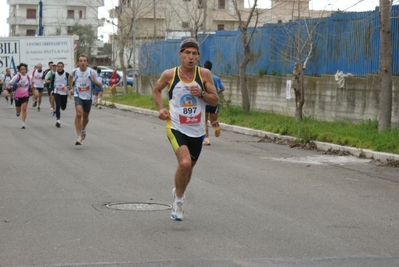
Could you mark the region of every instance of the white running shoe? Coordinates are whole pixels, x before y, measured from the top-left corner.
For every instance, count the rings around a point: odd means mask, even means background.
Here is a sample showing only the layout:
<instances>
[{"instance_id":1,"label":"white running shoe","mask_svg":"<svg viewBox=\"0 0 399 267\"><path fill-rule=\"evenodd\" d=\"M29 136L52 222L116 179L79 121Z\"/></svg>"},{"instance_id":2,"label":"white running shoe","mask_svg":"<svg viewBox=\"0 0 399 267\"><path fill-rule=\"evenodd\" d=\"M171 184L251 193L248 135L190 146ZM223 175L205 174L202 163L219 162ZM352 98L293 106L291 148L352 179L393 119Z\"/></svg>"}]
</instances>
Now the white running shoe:
<instances>
[{"instance_id":1,"label":"white running shoe","mask_svg":"<svg viewBox=\"0 0 399 267\"><path fill-rule=\"evenodd\" d=\"M181 202L176 202L175 200L176 196L175 191L176 193L176 188L173 188L172 193L174 201L173 203L171 215L170 216L172 220L181 221L182 221L183 217L183 212L184 214L183 207L185 197L185 193L183 196L183 201Z\"/></svg>"},{"instance_id":2,"label":"white running shoe","mask_svg":"<svg viewBox=\"0 0 399 267\"><path fill-rule=\"evenodd\" d=\"M75 145L82 145L82 139L80 138L78 138L75 143Z\"/></svg>"},{"instance_id":3,"label":"white running shoe","mask_svg":"<svg viewBox=\"0 0 399 267\"><path fill-rule=\"evenodd\" d=\"M172 220L178 221L182 221L183 219L183 212L184 214L183 207L183 203L181 202L174 202L173 204L172 211L170 216Z\"/></svg>"}]
</instances>

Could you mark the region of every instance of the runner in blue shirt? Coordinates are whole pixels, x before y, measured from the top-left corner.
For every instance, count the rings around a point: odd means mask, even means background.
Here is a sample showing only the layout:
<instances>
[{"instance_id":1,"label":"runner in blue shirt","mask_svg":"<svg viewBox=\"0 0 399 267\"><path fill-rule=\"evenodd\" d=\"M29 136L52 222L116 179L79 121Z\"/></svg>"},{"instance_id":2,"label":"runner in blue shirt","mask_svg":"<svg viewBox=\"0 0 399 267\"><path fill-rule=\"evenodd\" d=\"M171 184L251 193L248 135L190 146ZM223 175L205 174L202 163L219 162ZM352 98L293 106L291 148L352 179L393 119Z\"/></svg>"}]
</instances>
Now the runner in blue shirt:
<instances>
[{"instance_id":1,"label":"runner in blue shirt","mask_svg":"<svg viewBox=\"0 0 399 267\"><path fill-rule=\"evenodd\" d=\"M220 136L220 129L218 121L217 121L219 109L219 101L216 106L212 106L207 103L206 104L206 109L205 130L205 138L203 144L204 145L209 146L210 144L208 128L208 118L210 118L211 125L214 127L215 132L215 136L218 137ZM225 87L220 78L216 75L212 74L213 79L215 88L218 95L224 91ZM204 67L211 71L212 67L212 62L208 60L204 63Z\"/></svg>"}]
</instances>

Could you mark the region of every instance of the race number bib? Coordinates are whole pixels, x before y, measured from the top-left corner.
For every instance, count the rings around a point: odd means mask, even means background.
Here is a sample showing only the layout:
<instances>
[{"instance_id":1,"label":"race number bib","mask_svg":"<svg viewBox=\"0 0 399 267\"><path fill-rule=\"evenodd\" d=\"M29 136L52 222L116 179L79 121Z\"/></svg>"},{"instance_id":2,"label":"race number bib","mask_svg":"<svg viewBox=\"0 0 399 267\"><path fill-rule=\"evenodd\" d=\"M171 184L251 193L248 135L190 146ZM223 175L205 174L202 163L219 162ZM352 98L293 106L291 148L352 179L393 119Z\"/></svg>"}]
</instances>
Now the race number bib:
<instances>
[{"instance_id":1,"label":"race number bib","mask_svg":"<svg viewBox=\"0 0 399 267\"><path fill-rule=\"evenodd\" d=\"M20 80L22 81L18 82L22 85L19 87L27 87L29 85L28 81L24 80Z\"/></svg>"},{"instance_id":2,"label":"race number bib","mask_svg":"<svg viewBox=\"0 0 399 267\"><path fill-rule=\"evenodd\" d=\"M180 107L176 109L179 115L179 120L180 124L185 125L192 125L201 123L201 113L199 109L198 108L197 100L193 95L189 94L184 94L180 99Z\"/></svg>"},{"instance_id":3,"label":"race number bib","mask_svg":"<svg viewBox=\"0 0 399 267\"><path fill-rule=\"evenodd\" d=\"M56 87L57 90L60 91L65 91L65 86L62 84L57 84Z\"/></svg>"},{"instance_id":4,"label":"race number bib","mask_svg":"<svg viewBox=\"0 0 399 267\"><path fill-rule=\"evenodd\" d=\"M90 85L89 85L86 83L82 83L78 85L77 88L79 92L91 91L90 90Z\"/></svg>"}]
</instances>

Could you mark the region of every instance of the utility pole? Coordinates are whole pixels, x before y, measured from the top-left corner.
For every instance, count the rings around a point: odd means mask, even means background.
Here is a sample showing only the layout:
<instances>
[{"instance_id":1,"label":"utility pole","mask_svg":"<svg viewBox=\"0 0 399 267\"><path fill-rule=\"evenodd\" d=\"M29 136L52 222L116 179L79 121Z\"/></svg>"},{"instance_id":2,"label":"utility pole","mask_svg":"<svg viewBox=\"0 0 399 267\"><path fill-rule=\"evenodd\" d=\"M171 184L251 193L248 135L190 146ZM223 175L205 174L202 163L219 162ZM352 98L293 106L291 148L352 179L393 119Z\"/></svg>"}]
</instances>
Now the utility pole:
<instances>
[{"instance_id":1,"label":"utility pole","mask_svg":"<svg viewBox=\"0 0 399 267\"><path fill-rule=\"evenodd\" d=\"M43 5L42 0L40 0L38 4L39 15L38 32L38 36L43 36L43 26L42 22L43 14L42 15Z\"/></svg>"},{"instance_id":2,"label":"utility pole","mask_svg":"<svg viewBox=\"0 0 399 267\"><path fill-rule=\"evenodd\" d=\"M380 102L379 104L380 110L378 130L379 132L383 132L391 127L392 107L392 51L391 28L390 18L391 10L391 0L380 0L379 14L380 20L380 65L379 69L380 83Z\"/></svg>"},{"instance_id":3,"label":"utility pole","mask_svg":"<svg viewBox=\"0 0 399 267\"><path fill-rule=\"evenodd\" d=\"M136 13L137 15L135 8L135 1L137 0L132 0L132 39L133 45L132 43L133 55L133 65L132 63L133 71L133 90L136 90L137 94L138 92L136 74L136 47L135 49L136 43L136 34L135 19Z\"/></svg>"},{"instance_id":4,"label":"utility pole","mask_svg":"<svg viewBox=\"0 0 399 267\"><path fill-rule=\"evenodd\" d=\"M156 0L153 0L153 12L154 20L153 37L153 41L157 40L156 39Z\"/></svg>"}]
</instances>

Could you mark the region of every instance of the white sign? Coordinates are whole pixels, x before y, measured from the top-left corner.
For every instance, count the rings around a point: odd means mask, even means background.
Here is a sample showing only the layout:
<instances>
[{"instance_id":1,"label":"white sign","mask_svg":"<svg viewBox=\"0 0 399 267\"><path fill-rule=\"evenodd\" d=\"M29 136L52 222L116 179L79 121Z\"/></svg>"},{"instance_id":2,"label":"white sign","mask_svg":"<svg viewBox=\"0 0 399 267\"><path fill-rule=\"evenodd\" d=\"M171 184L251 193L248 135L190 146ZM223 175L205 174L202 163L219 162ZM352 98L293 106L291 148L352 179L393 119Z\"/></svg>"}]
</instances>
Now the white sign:
<instances>
[{"instance_id":1,"label":"white sign","mask_svg":"<svg viewBox=\"0 0 399 267\"><path fill-rule=\"evenodd\" d=\"M291 99L291 80L287 80L286 87L286 97L287 101L289 99Z\"/></svg>"},{"instance_id":2,"label":"white sign","mask_svg":"<svg viewBox=\"0 0 399 267\"><path fill-rule=\"evenodd\" d=\"M74 68L74 36L57 36L19 37L15 37L10 37L0 38L0 73L5 73L5 68L10 68L12 73L16 72L17 67L20 63L24 63L28 65L28 73L32 73L34 66L40 63L43 65L43 69L47 69L48 62L52 61L56 63L63 62L66 71L68 72Z\"/></svg>"}]
</instances>

